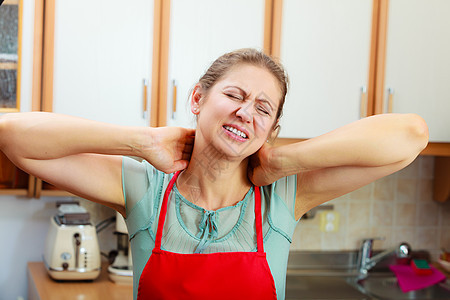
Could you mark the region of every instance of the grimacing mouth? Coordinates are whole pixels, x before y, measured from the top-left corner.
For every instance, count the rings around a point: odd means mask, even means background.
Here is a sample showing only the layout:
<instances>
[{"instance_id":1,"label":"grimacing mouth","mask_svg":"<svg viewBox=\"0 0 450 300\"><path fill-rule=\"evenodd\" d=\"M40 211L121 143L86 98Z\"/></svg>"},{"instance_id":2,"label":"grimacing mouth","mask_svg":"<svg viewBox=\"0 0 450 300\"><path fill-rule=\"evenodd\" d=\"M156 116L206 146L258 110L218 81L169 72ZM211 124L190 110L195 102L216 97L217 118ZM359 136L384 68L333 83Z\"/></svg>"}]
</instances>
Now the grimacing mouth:
<instances>
[{"instance_id":1,"label":"grimacing mouth","mask_svg":"<svg viewBox=\"0 0 450 300\"><path fill-rule=\"evenodd\" d=\"M221 127L228 131L235 134L236 135L242 138L246 139L250 138L247 136L249 135L247 131L244 129L234 127L236 126L226 124Z\"/></svg>"}]
</instances>

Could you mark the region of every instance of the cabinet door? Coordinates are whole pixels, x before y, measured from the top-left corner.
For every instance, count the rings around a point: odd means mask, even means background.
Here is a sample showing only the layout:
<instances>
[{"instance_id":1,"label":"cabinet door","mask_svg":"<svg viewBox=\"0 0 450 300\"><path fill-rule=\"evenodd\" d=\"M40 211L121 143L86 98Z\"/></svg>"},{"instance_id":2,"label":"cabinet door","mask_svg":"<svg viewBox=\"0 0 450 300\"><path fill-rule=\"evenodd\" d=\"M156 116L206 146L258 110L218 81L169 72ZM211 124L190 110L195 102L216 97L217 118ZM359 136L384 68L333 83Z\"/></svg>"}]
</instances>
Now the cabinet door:
<instances>
[{"instance_id":1,"label":"cabinet door","mask_svg":"<svg viewBox=\"0 0 450 300\"><path fill-rule=\"evenodd\" d=\"M264 27L264 16L265 0L248 0L244 1L236 0L223 1L219 0L172 0L170 10L170 30L168 90L166 125L171 126L195 127L194 115L190 111L189 100L190 92L201 76L212 62L222 54L236 49L249 47L263 49Z\"/></svg>"},{"instance_id":2,"label":"cabinet door","mask_svg":"<svg viewBox=\"0 0 450 300\"><path fill-rule=\"evenodd\" d=\"M20 19L19 15L20 7L18 2L8 1L0 8L0 112L16 111L20 111L20 102L18 97L17 89L20 85L16 84L21 80L18 77L19 44L19 29Z\"/></svg>"},{"instance_id":3,"label":"cabinet door","mask_svg":"<svg viewBox=\"0 0 450 300\"><path fill-rule=\"evenodd\" d=\"M392 112L405 113L417 113L425 119L429 127L430 141L435 142L450 142L450 54L450 2L443 0L390 0L389 4L386 52L385 81L385 112L391 100Z\"/></svg>"},{"instance_id":4,"label":"cabinet door","mask_svg":"<svg viewBox=\"0 0 450 300\"><path fill-rule=\"evenodd\" d=\"M19 111L24 112L30 111L32 106L31 100L33 63L32 59L33 55L34 26L33 22L34 10L34 0L6 0L0 8L0 114ZM34 193L35 177L30 176L18 168L0 151L0 194L19 195L31 197Z\"/></svg>"},{"instance_id":5,"label":"cabinet door","mask_svg":"<svg viewBox=\"0 0 450 300\"><path fill-rule=\"evenodd\" d=\"M372 0L321 0L283 0L280 56L290 78L290 90L287 97L281 124L280 137L291 138L310 138L327 132L346 124L359 119L361 114L361 105L368 105L362 101L367 101L365 92L368 82L372 15Z\"/></svg>"},{"instance_id":6,"label":"cabinet door","mask_svg":"<svg viewBox=\"0 0 450 300\"><path fill-rule=\"evenodd\" d=\"M19 111L24 112L30 111L32 106L31 100L32 96L33 57L34 27L34 0L7 0L0 6L0 113L15 112Z\"/></svg>"},{"instance_id":7,"label":"cabinet door","mask_svg":"<svg viewBox=\"0 0 450 300\"><path fill-rule=\"evenodd\" d=\"M149 125L148 113L144 113L145 90L144 81L150 82L152 56L153 16L153 1L143 0L124 1L114 0L58 0L55 7L54 55L53 112L84 117L90 119L108 122L123 125Z\"/></svg>"}]
</instances>

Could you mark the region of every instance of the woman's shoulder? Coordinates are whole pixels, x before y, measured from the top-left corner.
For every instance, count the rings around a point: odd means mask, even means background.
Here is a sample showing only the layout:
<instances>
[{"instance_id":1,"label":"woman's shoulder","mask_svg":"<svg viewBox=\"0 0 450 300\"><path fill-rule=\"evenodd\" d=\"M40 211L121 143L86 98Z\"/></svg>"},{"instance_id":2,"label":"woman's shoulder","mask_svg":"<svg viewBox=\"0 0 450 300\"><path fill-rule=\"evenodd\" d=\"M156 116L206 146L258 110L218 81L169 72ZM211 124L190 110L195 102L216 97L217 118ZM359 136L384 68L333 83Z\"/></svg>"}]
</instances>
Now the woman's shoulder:
<instances>
[{"instance_id":1,"label":"woman's shoulder","mask_svg":"<svg viewBox=\"0 0 450 300\"><path fill-rule=\"evenodd\" d=\"M276 231L286 233L286 237L291 237L298 221L295 218L295 207L297 184L297 178L296 174L291 176L283 177L271 184L263 187L263 192L268 208L268 216L270 225L276 229Z\"/></svg>"},{"instance_id":2,"label":"woman's shoulder","mask_svg":"<svg viewBox=\"0 0 450 300\"><path fill-rule=\"evenodd\" d=\"M151 202L158 198L159 193L165 178L169 175L158 170L145 160L132 157L123 157L122 172L123 190L127 213L132 211L139 202ZM147 203L147 206L153 207L151 203Z\"/></svg>"},{"instance_id":3,"label":"woman's shoulder","mask_svg":"<svg viewBox=\"0 0 450 300\"><path fill-rule=\"evenodd\" d=\"M263 187L264 190L270 192L271 196L275 195L282 199L289 200L294 200L296 195L297 187L297 176L295 173L294 175L283 177L279 179L271 184Z\"/></svg>"}]
</instances>

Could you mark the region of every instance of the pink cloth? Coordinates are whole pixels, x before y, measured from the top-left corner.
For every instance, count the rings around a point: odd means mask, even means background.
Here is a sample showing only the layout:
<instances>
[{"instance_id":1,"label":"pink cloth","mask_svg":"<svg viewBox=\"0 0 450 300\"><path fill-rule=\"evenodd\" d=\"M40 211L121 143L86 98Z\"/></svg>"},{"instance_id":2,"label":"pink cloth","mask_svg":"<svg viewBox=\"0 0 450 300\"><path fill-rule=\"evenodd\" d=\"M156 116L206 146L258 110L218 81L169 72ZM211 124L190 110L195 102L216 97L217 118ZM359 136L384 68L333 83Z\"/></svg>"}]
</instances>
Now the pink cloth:
<instances>
[{"instance_id":1,"label":"pink cloth","mask_svg":"<svg viewBox=\"0 0 450 300\"><path fill-rule=\"evenodd\" d=\"M419 275L415 274L415 273L410 265L391 265L390 268L395 274L398 280L399 285L403 292L407 292L422 289L428 287L445 280L446 276L438 270L432 266L430 266L433 272L432 274L428 275Z\"/></svg>"}]
</instances>

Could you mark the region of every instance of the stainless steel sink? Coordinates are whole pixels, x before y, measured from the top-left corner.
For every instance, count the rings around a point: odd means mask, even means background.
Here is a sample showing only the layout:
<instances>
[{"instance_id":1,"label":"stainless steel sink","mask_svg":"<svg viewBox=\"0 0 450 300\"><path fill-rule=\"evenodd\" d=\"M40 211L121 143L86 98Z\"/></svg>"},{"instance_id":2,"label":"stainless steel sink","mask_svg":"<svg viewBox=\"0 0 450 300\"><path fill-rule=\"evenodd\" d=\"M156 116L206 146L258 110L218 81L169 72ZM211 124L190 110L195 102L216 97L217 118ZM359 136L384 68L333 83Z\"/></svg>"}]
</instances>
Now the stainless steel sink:
<instances>
[{"instance_id":1,"label":"stainless steel sink","mask_svg":"<svg viewBox=\"0 0 450 300\"><path fill-rule=\"evenodd\" d=\"M287 278L286 300L303 299L333 299L348 300L357 299L361 300L366 299L371 299L371 298L354 287L347 282L345 277L329 276L295 276L289 275Z\"/></svg>"},{"instance_id":2,"label":"stainless steel sink","mask_svg":"<svg viewBox=\"0 0 450 300\"><path fill-rule=\"evenodd\" d=\"M407 299L418 299L422 300L441 299L450 300L450 285L447 283L442 283L434 285L430 287L414 291L404 293L400 288L396 277L391 275L392 276L372 276L359 283L354 280L351 284L356 288L375 299L394 299L398 300Z\"/></svg>"},{"instance_id":3,"label":"stainless steel sink","mask_svg":"<svg viewBox=\"0 0 450 300\"><path fill-rule=\"evenodd\" d=\"M414 300L443 299L450 300L450 283L445 283L439 284L423 289L406 293L403 293L398 284L396 277L388 270L388 265L396 262L388 259L382 262L376 267L370 271L368 277L358 283L357 277L356 260L357 252L312 252L300 251L302 252L292 252L289 258L286 287L286 300L303 299L324 299L361 300L365 299L384 300L400 300L405 299Z\"/></svg>"}]
</instances>

